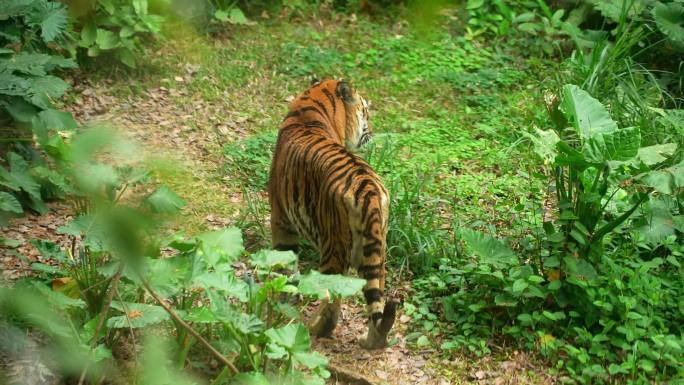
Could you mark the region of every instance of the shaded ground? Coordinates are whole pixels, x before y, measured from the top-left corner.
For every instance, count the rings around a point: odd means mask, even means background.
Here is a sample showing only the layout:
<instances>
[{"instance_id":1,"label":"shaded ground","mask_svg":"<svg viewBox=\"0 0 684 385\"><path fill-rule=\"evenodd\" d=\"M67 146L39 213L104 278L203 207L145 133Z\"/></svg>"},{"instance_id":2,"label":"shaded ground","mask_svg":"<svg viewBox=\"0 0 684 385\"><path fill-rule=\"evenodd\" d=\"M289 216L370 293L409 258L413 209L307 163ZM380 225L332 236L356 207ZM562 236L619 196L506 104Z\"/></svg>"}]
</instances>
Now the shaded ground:
<instances>
[{"instance_id":1,"label":"shaded ground","mask_svg":"<svg viewBox=\"0 0 684 385\"><path fill-rule=\"evenodd\" d=\"M268 229L263 182L258 176L244 189L245 171L225 158L222 148L228 142L247 148L250 139L275 129L284 114L288 98L305 87L312 76L349 74L374 103L373 122L381 138L383 132L397 139L399 166L390 164L379 172L413 178L415 166L437 170L431 192L448 204L440 208L447 220L469 221L477 218L505 228L508 224L494 222L522 194L504 187L519 184L516 168L522 157L510 162L505 151L512 143L510 129L534 114L526 104L533 92L523 85L533 82L511 63L506 64L519 74L496 80L499 74L481 75L483 69L502 64L491 58L494 53L462 52L454 55L452 46L426 45L424 55L447 55L444 61L463 60L462 64L450 70L476 78L439 83L434 72L423 72L411 78L387 63L414 68L421 58L393 58L378 50L387 45L402 44L401 35L407 33L400 24L374 26L346 20L294 24L262 24L228 32L226 36L210 41L189 35L153 53L147 67L133 73L96 71L83 79L76 79L70 109L81 123L108 122L143 144L142 148L152 158L174 164L172 172L158 176L190 203L173 225L190 233L205 229L238 224L245 228L252 248L268 245L263 229ZM394 345L384 351L370 352L360 349L355 341L365 330L363 304L359 301L344 304L344 316L332 340L318 340L314 346L333 362L378 383L401 384L439 384L480 383L484 384L553 383L525 354L504 349L494 356L478 359L438 353L438 340L420 348L408 337L411 318L401 314L396 326ZM29 239L62 240L55 230L69 219L69 207L56 203L49 215L15 218L0 236L19 241L2 253L3 276L13 278L26 274L29 262L42 261ZM268 160L271 153L250 147L247 162ZM410 293L410 282L392 283L402 297ZM487 93L476 92L479 82L485 85ZM454 206L465 208L454 215ZM358 51L361 56L346 55Z\"/></svg>"}]
</instances>

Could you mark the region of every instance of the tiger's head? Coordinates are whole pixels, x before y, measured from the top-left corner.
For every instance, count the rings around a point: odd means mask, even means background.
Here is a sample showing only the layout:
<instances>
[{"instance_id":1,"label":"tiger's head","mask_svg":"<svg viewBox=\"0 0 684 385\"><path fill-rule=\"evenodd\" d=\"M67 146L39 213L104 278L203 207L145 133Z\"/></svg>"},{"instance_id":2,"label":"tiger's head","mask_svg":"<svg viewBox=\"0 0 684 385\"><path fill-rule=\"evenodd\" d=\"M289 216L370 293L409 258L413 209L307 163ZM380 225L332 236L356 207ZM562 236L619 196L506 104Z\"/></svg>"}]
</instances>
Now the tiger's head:
<instances>
[{"instance_id":1,"label":"tiger's head","mask_svg":"<svg viewBox=\"0 0 684 385\"><path fill-rule=\"evenodd\" d=\"M372 136L371 128L369 122L369 103L361 96L356 91L348 82L341 80L336 82L336 94L343 102L345 109L344 140L345 144L348 149L354 150L359 148L371 140Z\"/></svg>"}]
</instances>

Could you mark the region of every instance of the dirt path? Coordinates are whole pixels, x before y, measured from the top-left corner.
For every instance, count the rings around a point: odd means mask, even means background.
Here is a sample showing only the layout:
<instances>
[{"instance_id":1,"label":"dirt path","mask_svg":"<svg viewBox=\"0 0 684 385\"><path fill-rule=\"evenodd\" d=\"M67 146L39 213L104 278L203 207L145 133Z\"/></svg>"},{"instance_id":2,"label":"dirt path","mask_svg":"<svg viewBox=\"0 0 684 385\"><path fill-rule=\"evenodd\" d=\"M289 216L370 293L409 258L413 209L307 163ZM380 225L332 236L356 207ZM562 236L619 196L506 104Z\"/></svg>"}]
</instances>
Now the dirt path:
<instances>
[{"instance_id":1,"label":"dirt path","mask_svg":"<svg viewBox=\"0 0 684 385\"><path fill-rule=\"evenodd\" d=\"M140 143L147 154L168 158L182 165L182 172L191 174L191 178L182 177L170 186L182 196L189 191L193 197L181 218L190 218L191 223L179 223L181 227L212 228L234 224L242 194L230 190L220 179L219 167L224 161L220 156L220 145L227 139L214 129L222 124L211 105L204 105L200 99L181 105L169 99L185 94L182 89L161 86L149 89L141 96L129 96L124 99L113 96L107 92L109 83L91 84L85 82L74 86L78 95L74 104L69 108L81 125L96 122L109 123ZM427 367L429 352L415 353L407 348L404 340L408 319L403 317L396 324L396 344L388 349L370 352L360 348L356 340L366 330L363 304L348 301L343 308L344 317L335 332L334 339L315 341L315 348L326 355L333 364L369 379L375 384L446 384L450 382L435 378L435 370ZM46 262L30 241L34 239L45 239L66 246L67 240L56 230L71 219L71 208L65 203L53 203L49 213L41 216L31 215L13 219L8 227L2 230L0 236L18 241L11 249L6 249L2 258L4 278L15 279L30 274L30 262ZM188 122L197 116L197 108L206 108L206 121L193 120L193 128ZM223 133L233 139L240 135L239 130ZM331 378L330 384L345 384Z\"/></svg>"}]
</instances>

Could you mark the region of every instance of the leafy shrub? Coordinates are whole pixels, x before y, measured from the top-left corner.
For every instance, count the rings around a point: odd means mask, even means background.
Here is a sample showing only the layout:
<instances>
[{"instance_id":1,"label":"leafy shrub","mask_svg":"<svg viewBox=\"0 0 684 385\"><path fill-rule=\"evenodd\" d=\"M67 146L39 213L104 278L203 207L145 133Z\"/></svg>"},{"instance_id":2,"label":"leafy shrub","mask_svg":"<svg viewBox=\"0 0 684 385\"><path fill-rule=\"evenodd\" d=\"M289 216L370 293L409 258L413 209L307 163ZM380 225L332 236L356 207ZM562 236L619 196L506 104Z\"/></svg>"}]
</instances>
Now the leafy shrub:
<instances>
[{"instance_id":1,"label":"leafy shrub","mask_svg":"<svg viewBox=\"0 0 684 385\"><path fill-rule=\"evenodd\" d=\"M69 3L73 5L71 10L74 18L80 51L88 57L97 57L104 53L111 53L117 60L130 67L135 67L137 63L136 57L142 53L142 40L160 35L163 19L161 15L150 12L147 0L97 0L85 7L77 2Z\"/></svg>"},{"instance_id":2,"label":"leafy shrub","mask_svg":"<svg viewBox=\"0 0 684 385\"><path fill-rule=\"evenodd\" d=\"M0 124L11 128L3 132L0 152L7 163L0 166L0 224L5 224L8 216L22 213L25 208L41 213L46 211L44 199L63 196L68 190L62 176L49 169L32 147L34 139L44 149L58 147L60 133L68 133L76 128L76 123L70 114L59 110L55 103L70 86L56 75L62 70L76 67L75 61L62 57L53 47L66 43L68 37L66 8L58 1L3 2L0 6Z\"/></svg>"},{"instance_id":3,"label":"leafy shrub","mask_svg":"<svg viewBox=\"0 0 684 385\"><path fill-rule=\"evenodd\" d=\"M563 88L562 98L549 94L546 100L554 131L539 131L532 139L536 153L554 166L548 175L556 195L558 212L537 231L531 231L538 236L520 240L517 253L505 242L486 234L467 229L459 230L458 235L464 246L452 260L443 260L436 275L417 279L415 285L425 291L417 301L428 300L430 295L439 297L438 303L445 319L452 322L457 335L442 345L445 350L464 346L476 352L490 351L487 341L493 330L499 330L531 349L537 349L582 383L622 379L641 384L651 378L664 379L682 375L680 363L684 356L681 324L684 315L676 298L684 290L680 262L682 246L677 240L684 231L681 208L675 202L683 191L681 154L673 143L641 147L638 127L618 128L603 105L573 84Z\"/></svg>"}]
</instances>

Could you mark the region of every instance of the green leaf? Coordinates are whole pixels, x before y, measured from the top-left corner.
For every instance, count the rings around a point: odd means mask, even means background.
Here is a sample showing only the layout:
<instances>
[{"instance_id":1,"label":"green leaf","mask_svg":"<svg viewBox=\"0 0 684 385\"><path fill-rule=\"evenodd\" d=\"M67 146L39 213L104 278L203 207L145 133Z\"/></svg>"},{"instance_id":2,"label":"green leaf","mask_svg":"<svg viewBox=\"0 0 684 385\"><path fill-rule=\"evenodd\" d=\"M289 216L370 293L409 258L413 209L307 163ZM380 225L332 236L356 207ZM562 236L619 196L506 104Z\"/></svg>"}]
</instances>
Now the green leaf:
<instances>
[{"instance_id":1,"label":"green leaf","mask_svg":"<svg viewBox=\"0 0 684 385\"><path fill-rule=\"evenodd\" d=\"M116 316L109 318L106 323L109 328L138 328L163 322L169 319L169 315L163 308L159 306L137 303L123 303L115 300L111 305L112 308L126 313L126 315Z\"/></svg>"},{"instance_id":2,"label":"green leaf","mask_svg":"<svg viewBox=\"0 0 684 385\"><path fill-rule=\"evenodd\" d=\"M214 272L206 272L195 277L193 281L194 284L205 289L216 289L229 296L236 298L242 302L246 302L248 299L248 285L243 280L237 279L233 273L228 273L224 272L220 273Z\"/></svg>"},{"instance_id":3,"label":"green leaf","mask_svg":"<svg viewBox=\"0 0 684 385\"><path fill-rule=\"evenodd\" d=\"M63 111L59 111L54 109L46 109L48 110L41 111L38 115L40 120L48 130L72 131L76 129L77 124L70 112Z\"/></svg>"},{"instance_id":4,"label":"green leaf","mask_svg":"<svg viewBox=\"0 0 684 385\"><path fill-rule=\"evenodd\" d=\"M308 352L294 352L292 356L294 361L299 364L305 366L310 369L314 369L318 367L324 366L328 364L328 359L320 353L314 351L310 353Z\"/></svg>"},{"instance_id":5,"label":"green leaf","mask_svg":"<svg viewBox=\"0 0 684 385\"><path fill-rule=\"evenodd\" d=\"M103 50L107 50L111 49L116 48L120 45L120 40L118 36L114 32L104 29L98 28L96 32L96 43L99 48Z\"/></svg>"},{"instance_id":6,"label":"green leaf","mask_svg":"<svg viewBox=\"0 0 684 385\"><path fill-rule=\"evenodd\" d=\"M58 244L49 241L43 240L33 240L29 242L39 251L39 252L43 259L53 259L60 262L67 262L67 257L65 253Z\"/></svg>"},{"instance_id":7,"label":"green leaf","mask_svg":"<svg viewBox=\"0 0 684 385\"><path fill-rule=\"evenodd\" d=\"M235 376L231 381L231 385L270 385L270 383L265 375L261 373L255 372L248 373L240 373Z\"/></svg>"},{"instance_id":8,"label":"green leaf","mask_svg":"<svg viewBox=\"0 0 684 385\"><path fill-rule=\"evenodd\" d=\"M586 141L583 150L586 159L591 162L596 163L603 164L609 161L626 161L636 156L639 150L641 137L639 129L635 127L631 127L609 132L598 132Z\"/></svg>"},{"instance_id":9,"label":"green leaf","mask_svg":"<svg viewBox=\"0 0 684 385\"><path fill-rule=\"evenodd\" d=\"M228 21L229 15L227 11L226 10L222 10L218 9L214 14L214 18L218 19L217 20L225 22Z\"/></svg>"},{"instance_id":10,"label":"green leaf","mask_svg":"<svg viewBox=\"0 0 684 385\"><path fill-rule=\"evenodd\" d=\"M653 146L641 147L638 151L637 158L642 162L648 166L651 166L660 163L665 160L673 154L677 148L677 144L673 143L666 143L668 144L651 145Z\"/></svg>"},{"instance_id":11,"label":"green leaf","mask_svg":"<svg viewBox=\"0 0 684 385\"><path fill-rule=\"evenodd\" d=\"M12 195L6 192L0 192L0 210L20 214L23 212L20 202Z\"/></svg>"},{"instance_id":12,"label":"green leaf","mask_svg":"<svg viewBox=\"0 0 684 385\"><path fill-rule=\"evenodd\" d=\"M608 112L602 104L588 93L577 86L569 84L563 87L563 100L561 106L566 117L573 125L578 134L584 140L591 138L597 133L609 133L617 130L617 125L611 118Z\"/></svg>"},{"instance_id":13,"label":"green leaf","mask_svg":"<svg viewBox=\"0 0 684 385\"><path fill-rule=\"evenodd\" d=\"M188 203L180 197L173 191L165 185L162 185L146 198L145 197L145 202L150 205L153 211L159 213L168 213L172 214L178 212Z\"/></svg>"},{"instance_id":14,"label":"green leaf","mask_svg":"<svg viewBox=\"0 0 684 385\"><path fill-rule=\"evenodd\" d=\"M655 171L651 171L642 176L639 180L648 186L653 187L657 191L662 194L668 195L672 195L673 191L673 181L672 174L666 171L660 170Z\"/></svg>"},{"instance_id":15,"label":"green leaf","mask_svg":"<svg viewBox=\"0 0 684 385\"><path fill-rule=\"evenodd\" d=\"M258 267L265 270L271 270L279 268L291 268L297 262L297 256L294 252L290 251L262 250L251 256L251 262Z\"/></svg>"},{"instance_id":16,"label":"green leaf","mask_svg":"<svg viewBox=\"0 0 684 385\"><path fill-rule=\"evenodd\" d=\"M514 293L520 293L529 286L528 282L523 278L518 278L513 284L512 289Z\"/></svg>"},{"instance_id":17,"label":"green leaf","mask_svg":"<svg viewBox=\"0 0 684 385\"><path fill-rule=\"evenodd\" d=\"M247 24L248 20L245 16L241 9L237 8L238 7L233 7L230 11L228 19L229 22L233 24Z\"/></svg>"},{"instance_id":18,"label":"green leaf","mask_svg":"<svg viewBox=\"0 0 684 385\"><path fill-rule=\"evenodd\" d=\"M80 299L74 299L60 292L52 290L39 282L33 281L28 285L37 290L40 294L50 305L56 309L63 310L78 308L82 309L86 306L84 301Z\"/></svg>"},{"instance_id":19,"label":"green leaf","mask_svg":"<svg viewBox=\"0 0 684 385\"><path fill-rule=\"evenodd\" d=\"M459 233L468 247L480 257L480 263L484 263L492 266L498 269L503 269L517 264L517 257L507 244L487 234L470 229L462 229Z\"/></svg>"},{"instance_id":20,"label":"green leaf","mask_svg":"<svg viewBox=\"0 0 684 385\"><path fill-rule=\"evenodd\" d=\"M30 79L29 84L30 92L36 94L45 94L52 98L57 98L61 97L70 86L63 80L54 76L48 75Z\"/></svg>"},{"instance_id":21,"label":"green leaf","mask_svg":"<svg viewBox=\"0 0 684 385\"><path fill-rule=\"evenodd\" d=\"M24 123L28 123L32 122L33 118L37 116L38 109L28 102L23 99L17 98L12 98L10 102L9 102L4 105L5 109L15 121ZM2 74L0 74L0 93L3 93L2 89L4 85L1 84L2 80Z\"/></svg>"},{"instance_id":22,"label":"green leaf","mask_svg":"<svg viewBox=\"0 0 684 385\"><path fill-rule=\"evenodd\" d=\"M8 171L0 166L0 184L12 190L16 191L23 190L34 200L41 201L40 186L34 179L30 173L28 163L20 156L13 152L9 152L8 158L10 170Z\"/></svg>"},{"instance_id":23,"label":"green leaf","mask_svg":"<svg viewBox=\"0 0 684 385\"><path fill-rule=\"evenodd\" d=\"M301 276L298 287L300 293L320 299L324 299L332 297L348 297L354 295L360 291L367 282L362 279L340 275L321 274L313 269L309 274Z\"/></svg>"},{"instance_id":24,"label":"green leaf","mask_svg":"<svg viewBox=\"0 0 684 385\"><path fill-rule=\"evenodd\" d=\"M97 35L97 26L93 23L86 23L82 28L80 33L81 38L79 43L81 47L87 48L95 44Z\"/></svg>"},{"instance_id":25,"label":"green leaf","mask_svg":"<svg viewBox=\"0 0 684 385\"><path fill-rule=\"evenodd\" d=\"M665 3L657 2L652 11L653 18L661 32L677 44L684 46L684 5L680 3L674 2Z\"/></svg>"},{"instance_id":26,"label":"green leaf","mask_svg":"<svg viewBox=\"0 0 684 385\"><path fill-rule=\"evenodd\" d=\"M219 318L208 308L203 306L201 307L196 307L191 309L184 314L182 318L186 321L190 322L205 323L215 323L220 321Z\"/></svg>"},{"instance_id":27,"label":"green leaf","mask_svg":"<svg viewBox=\"0 0 684 385\"><path fill-rule=\"evenodd\" d=\"M241 232L238 228L233 227L200 234L196 238L200 243L199 251L201 252L201 256L211 265L214 266L221 262L231 262L237 259L244 251L243 242Z\"/></svg>"},{"instance_id":28,"label":"green leaf","mask_svg":"<svg viewBox=\"0 0 684 385\"><path fill-rule=\"evenodd\" d=\"M51 42L65 31L68 17L66 7L62 4L58 2L42 2L43 5L40 11L40 19L41 37L46 42Z\"/></svg>"},{"instance_id":29,"label":"green leaf","mask_svg":"<svg viewBox=\"0 0 684 385\"><path fill-rule=\"evenodd\" d=\"M131 68L136 68L136 57L134 53L131 49L127 48L122 48L118 50L117 51L117 56L122 63Z\"/></svg>"},{"instance_id":30,"label":"green leaf","mask_svg":"<svg viewBox=\"0 0 684 385\"><path fill-rule=\"evenodd\" d=\"M468 0L466 5L466 9L470 10L475 9L481 8L484 4L484 0Z\"/></svg>"},{"instance_id":31,"label":"green leaf","mask_svg":"<svg viewBox=\"0 0 684 385\"><path fill-rule=\"evenodd\" d=\"M298 352L308 352L310 345L310 339L308 330L302 323L293 323L277 328L273 328L266 330L264 334L269 337L270 341L279 345L287 349L289 353Z\"/></svg>"}]
</instances>

